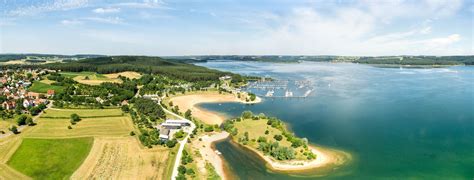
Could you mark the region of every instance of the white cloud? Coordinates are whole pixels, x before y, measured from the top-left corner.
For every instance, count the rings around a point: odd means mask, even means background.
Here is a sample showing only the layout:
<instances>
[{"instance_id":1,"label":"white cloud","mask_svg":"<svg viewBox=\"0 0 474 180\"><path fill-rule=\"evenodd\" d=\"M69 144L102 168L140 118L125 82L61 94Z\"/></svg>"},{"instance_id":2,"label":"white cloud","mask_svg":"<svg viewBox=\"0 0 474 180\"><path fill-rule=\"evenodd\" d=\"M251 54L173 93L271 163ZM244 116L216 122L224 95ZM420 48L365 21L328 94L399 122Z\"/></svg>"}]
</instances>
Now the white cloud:
<instances>
[{"instance_id":1,"label":"white cloud","mask_svg":"<svg viewBox=\"0 0 474 180\"><path fill-rule=\"evenodd\" d=\"M433 29L429 26L430 27L426 27L420 30L420 33L423 34L427 34L431 33L431 29Z\"/></svg>"},{"instance_id":2,"label":"white cloud","mask_svg":"<svg viewBox=\"0 0 474 180\"><path fill-rule=\"evenodd\" d=\"M74 9L83 7L87 6L88 2L88 0L55 0L53 1L48 1L41 3L28 5L30 6L19 7L16 9L7 12L8 17L9 16L30 16L42 13L50 12L55 11L62 11Z\"/></svg>"},{"instance_id":3,"label":"white cloud","mask_svg":"<svg viewBox=\"0 0 474 180\"><path fill-rule=\"evenodd\" d=\"M123 19L119 17L109 17L105 18L101 17L89 17L85 18L81 18L85 20L92 21L101 23L114 24L125 24Z\"/></svg>"},{"instance_id":4,"label":"white cloud","mask_svg":"<svg viewBox=\"0 0 474 180\"><path fill-rule=\"evenodd\" d=\"M264 26L260 32L254 34L254 37L249 37L239 41L234 45L228 45L227 49L220 50L232 52L236 50L243 54L312 54L357 55L383 55L406 54L441 54L458 53L462 50L451 47L461 40L460 34L453 34L446 37L431 35L432 27L426 23L425 16L421 15L419 24L423 27L413 28L398 26L402 28L392 32L386 29L380 31L380 27L388 26L386 21L381 20L376 12L368 11L364 11L359 8L336 8L331 13L323 12L318 12L316 9L306 8L295 8L291 13L287 14L270 16L271 20L255 16L248 22L256 22L263 21ZM390 19L401 18L397 15L390 17Z\"/></svg>"},{"instance_id":5,"label":"white cloud","mask_svg":"<svg viewBox=\"0 0 474 180\"><path fill-rule=\"evenodd\" d=\"M101 14L112 13L116 13L120 12L120 8L107 7L105 8L97 8L92 11L95 13Z\"/></svg>"},{"instance_id":6,"label":"white cloud","mask_svg":"<svg viewBox=\"0 0 474 180\"><path fill-rule=\"evenodd\" d=\"M71 26L79 25L83 24L83 22L78 20L62 20L61 23L62 25Z\"/></svg>"},{"instance_id":7,"label":"white cloud","mask_svg":"<svg viewBox=\"0 0 474 180\"><path fill-rule=\"evenodd\" d=\"M430 39L426 41L426 45L432 46L435 47L450 45L451 44L457 42L461 39L461 36L458 34L453 34L446 37Z\"/></svg>"},{"instance_id":8,"label":"white cloud","mask_svg":"<svg viewBox=\"0 0 474 180\"><path fill-rule=\"evenodd\" d=\"M113 4L113 6L117 6L129 8L146 9L169 9L163 1L156 0L150 1L152 0L145 0L142 2L126 2Z\"/></svg>"}]
</instances>

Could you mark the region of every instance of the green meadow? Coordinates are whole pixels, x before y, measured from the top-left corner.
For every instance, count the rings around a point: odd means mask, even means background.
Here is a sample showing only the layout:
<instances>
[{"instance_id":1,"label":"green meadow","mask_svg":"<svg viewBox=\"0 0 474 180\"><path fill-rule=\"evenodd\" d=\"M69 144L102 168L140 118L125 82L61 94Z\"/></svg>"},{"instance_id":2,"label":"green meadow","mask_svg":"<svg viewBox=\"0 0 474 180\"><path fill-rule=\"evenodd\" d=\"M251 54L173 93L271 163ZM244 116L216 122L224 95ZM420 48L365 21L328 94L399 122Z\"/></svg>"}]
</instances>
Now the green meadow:
<instances>
[{"instance_id":1,"label":"green meadow","mask_svg":"<svg viewBox=\"0 0 474 180\"><path fill-rule=\"evenodd\" d=\"M77 138L55 139L43 139L25 138L19 147L7 163L11 167L22 173L31 177L34 179L68 179L82 163L88 155L93 143L93 138L89 137L90 138Z\"/></svg>"}]
</instances>

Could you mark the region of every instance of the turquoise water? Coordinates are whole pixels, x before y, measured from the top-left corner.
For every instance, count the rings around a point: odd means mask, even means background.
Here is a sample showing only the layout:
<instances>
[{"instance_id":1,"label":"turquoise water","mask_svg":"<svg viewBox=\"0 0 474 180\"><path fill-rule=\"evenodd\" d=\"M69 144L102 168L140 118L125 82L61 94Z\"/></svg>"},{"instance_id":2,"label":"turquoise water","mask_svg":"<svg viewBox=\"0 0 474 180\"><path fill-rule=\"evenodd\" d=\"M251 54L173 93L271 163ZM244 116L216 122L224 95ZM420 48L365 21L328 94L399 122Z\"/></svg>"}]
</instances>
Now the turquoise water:
<instances>
[{"instance_id":1,"label":"turquoise water","mask_svg":"<svg viewBox=\"0 0 474 180\"><path fill-rule=\"evenodd\" d=\"M322 178L327 179L404 179L408 178L423 179L474 179L474 67L462 66L434 69L414 69L378 68L365 65L349 64L314 63L284 64L249 62L210 62L198 64L206 67L250 75L268 75L277 79L306 80L313 82L316 92L306 99L265 98L263 103L255 105L245 105L234 103L212 104L201 104L203 108L233 116L239 115L242 111L246 110L278 117L288 123L297 136L308 138L312 143L335 148L351 153L354 158L353 162L343 168L335 170ZM261 161L252 154L232 145L228 142L222 142L215 145L222 152L225 160L235 176L241 179L290 179L297 178L283 174L269 172Z\"/></svg>"}]
</instances>

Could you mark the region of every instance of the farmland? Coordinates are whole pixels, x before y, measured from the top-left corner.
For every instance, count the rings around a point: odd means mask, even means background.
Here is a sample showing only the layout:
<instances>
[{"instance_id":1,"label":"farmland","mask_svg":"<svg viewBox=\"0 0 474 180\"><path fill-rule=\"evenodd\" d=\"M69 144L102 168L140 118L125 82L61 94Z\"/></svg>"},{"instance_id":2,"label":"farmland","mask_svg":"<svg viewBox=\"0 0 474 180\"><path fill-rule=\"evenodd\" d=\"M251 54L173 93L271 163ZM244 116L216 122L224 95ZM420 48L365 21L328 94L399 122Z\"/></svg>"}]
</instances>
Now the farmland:
<instances>
[{"instance_id":1,"label":"farmland","mask_svg":"<svg viewBox=\"0 0 474 180\"><path fill-rule=\"evenodd\" d=\"M76 81L83 84L94 85L99 85L104 82L108 82L119 83L123 82L117 77L110 76L105 76L105 75L92 72L64 72L60 74L65 75L63 76L68 77L72 78Z\"/></svg>"},{"instance_id":2,"label":"farmland","mask_svg":"<svg viewBox=\"0 0 474 180\"><path fill-rule=\"evenodd\" d=\"M130 136L130 132L135 129L128 114L124 114L118 109L48 109L38 120L36 126L27 127L19 134L0 139L0 179L25 179L29 177L37 179L61 179L65 178L78 179L96 178L100 179L119 178L131 179L135 178L144 179L163 179L170 176L166 169L173 163L173 158L177 148L169 149L161 146L149 149L142 146L134 136ZM70 116L74 112L82 118L76 125L70 125ZM48 157L48 163L40 168L37 162L43 161L43 157ZM31 159L25 160L25 154L31 154ZM77 144L82 144L81 148L77 149ZM61 147L50 149L42 147ZM83 140L88 139L85 146ZM34 154L44 154L38 157ZM58 162L57 158L65 161ZM69 125L73 129L67 129ZM75 162L63 165L67 162Z\"/></svg>"}]
</instances>

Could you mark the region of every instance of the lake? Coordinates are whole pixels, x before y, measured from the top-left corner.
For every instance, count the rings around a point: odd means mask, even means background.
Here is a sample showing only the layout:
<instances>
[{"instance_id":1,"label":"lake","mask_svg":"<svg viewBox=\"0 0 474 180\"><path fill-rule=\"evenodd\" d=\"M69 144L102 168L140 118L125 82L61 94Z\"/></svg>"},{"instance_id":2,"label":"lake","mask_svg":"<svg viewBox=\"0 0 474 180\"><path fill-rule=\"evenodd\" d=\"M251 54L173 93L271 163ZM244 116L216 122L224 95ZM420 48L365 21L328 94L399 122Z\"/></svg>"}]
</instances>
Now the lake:
<instances>
[{"instance_id":1,"label":"lake","mask_svg":"<svg viewBox=\"0 0 474 180\"><path fill-rule=\"evenodd\" d=\"M474 66L455 66L447 68L419 69L393 68L380 68L364 65L345 63L319 63L313 62L291 63L274 63L252 62L211 61L206 63L197 63L202 66L246 75L267 76L280 80L303 80L311 82L315 92L305 98L263 98L265 102L254 105L244 105L236 103L208 104L200 104L203 108L228 115L229 117L238 116L244 109L277 117L286 122L297 136L307 138L311 143L343 150L352 154L354 160L344 167L318 177L308 177L312 179L378 179L382 178L403 179L409 178L422 179L474 179ZM253 154L232 145L227 141L216 144L216 148L223 153L223 157L234 175L241 179L293 179L298 177L277 173L269 172L261 161Z\"/></svg>"}]
</instances>

